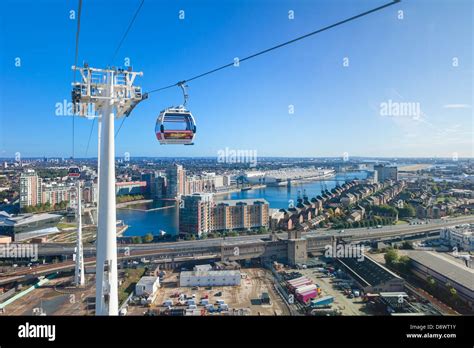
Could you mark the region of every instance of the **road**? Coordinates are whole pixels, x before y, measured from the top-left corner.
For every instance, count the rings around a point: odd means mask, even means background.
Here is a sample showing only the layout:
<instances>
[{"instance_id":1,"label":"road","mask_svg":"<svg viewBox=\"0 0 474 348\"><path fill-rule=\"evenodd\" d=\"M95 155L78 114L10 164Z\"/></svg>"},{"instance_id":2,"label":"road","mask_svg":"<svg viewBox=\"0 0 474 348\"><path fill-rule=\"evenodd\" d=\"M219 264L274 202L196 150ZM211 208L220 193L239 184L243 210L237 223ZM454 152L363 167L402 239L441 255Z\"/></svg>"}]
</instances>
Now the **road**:
<instances>
[{"instance_id":1,"label":"road","mask_svg":"<svg viewBox=\"0 0 474 348\"><path fill-rule=\"evenodd\" d=\"M377 238L388 236L408 234L415 232L420 232L433 231L445 227L466 223L474 223L474 215L470 215L457 218L453 218L446 221L438 221L420 225L409 225L409 224L385 226L378 228L366 229L368 228L358 228L346 229L342 232L335 230L320 229L302 233L303 236L313 237L314 236L332 236L355 240ZM264 238L268 238L270 234L262 234L258 235L249 235L233 237L206 239L202 240L171 242L143 244L137 244L118 247L120 253L126 250L135 250L174 251L204 248L219 248L224 243L241 243L258 241ZM40 256L53 255L72 255L74 248L73 244L65 245L49 243L51 244L40 244L38 250ZM95 247L84 247L84 253L90 255L95 253ZM288 234L285 232L276 234L281 238L286 239Z\"/></svg>"},{"instance_id":2,"label":"road","mask_svg":"<svg viewBox=\"0 0 474 348\"><path fill-rule=\"evenodd\" d=\"M255 235L187 241L120 246L118 249L119 259L125 259L154 256L166 257L167 253L175 256L175 261L197 259L184 254L191 252L197 254L202 253L203 258L217 256L220 251L221 244L225 242L238 243L249 243L257 241L269 236L269 234ZM422 225L406 225L386 226L381 228L371 229L362 228L356 229L348 229L343 232L331 230L320 230L303 233L303 236L334 236L357 240L366 239L375 239L387 236L410 234L414 232L422 232L433 231L443 227L446 227L464 223L474 223L474 216L469 216L456 218L443 222L433 222ZM74 267L74 261L65 261L60 263L37 266L31 269L25 268L19 269L14 272L0 274L0 285L10 281L23 279L26 276L35 276L62 270L70 269ZM72 255L74 247L70 245L46 244L39 245L39 255ZM95 254L95 247L86 247L84 251L85 256ZM85 265L91 265L95 264L95 257L87 257L85 260ZM283 238L287 238L287 233L278 233L279 237ZM182 250L183 255L179 254Z\"/></svg>"}]
</instances>

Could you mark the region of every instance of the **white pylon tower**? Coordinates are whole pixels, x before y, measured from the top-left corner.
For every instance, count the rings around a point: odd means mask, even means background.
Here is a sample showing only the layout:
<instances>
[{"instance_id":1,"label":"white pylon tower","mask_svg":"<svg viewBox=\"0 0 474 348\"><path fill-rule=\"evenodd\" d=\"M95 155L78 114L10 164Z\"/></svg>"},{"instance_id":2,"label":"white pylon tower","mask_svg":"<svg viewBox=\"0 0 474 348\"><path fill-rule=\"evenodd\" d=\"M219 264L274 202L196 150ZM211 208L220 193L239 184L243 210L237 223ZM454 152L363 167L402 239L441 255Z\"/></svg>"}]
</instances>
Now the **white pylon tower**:
<instances>
[{"instance_id":1,"label":"white pylon tower","mask_svg":"<svg viewBox=\"0 0 474 348\"><path fill-rule=\"evenodd\" d=\"M95 117L99 116L101 121L98 171L99 175L98 226L96 245L96 315L118 315L118 288L117 265L116 224L115 167L114 119L127 116L139 102L146 98L142 93L141 87L133 86L136 76L142 76L143 72L133 72L130 68L126 70L113 68L107 69L90 68L86 63L83 67L71 67L80 71L82 78L81 83L73 83L72 97L74 105L74 112L81 116ZM87 115L92 104L94 108L94 115Z\"/></svg>"},{"instance_id":2,"label":"white pylon tower","mask_svg":"<svg viewBox=\"0 0 474 348\"><path fill-rule=\"evenodd\" d=\"M84 286L85 284L84 262L83 255L82 232L82 210L81 208L82 204L81 183L78 179L76 184L77 188L76 199L77 210L76 208L77 220L77 235L75 255L75 275L74 282L76 286Z\"/></svg>"}]
</instances>

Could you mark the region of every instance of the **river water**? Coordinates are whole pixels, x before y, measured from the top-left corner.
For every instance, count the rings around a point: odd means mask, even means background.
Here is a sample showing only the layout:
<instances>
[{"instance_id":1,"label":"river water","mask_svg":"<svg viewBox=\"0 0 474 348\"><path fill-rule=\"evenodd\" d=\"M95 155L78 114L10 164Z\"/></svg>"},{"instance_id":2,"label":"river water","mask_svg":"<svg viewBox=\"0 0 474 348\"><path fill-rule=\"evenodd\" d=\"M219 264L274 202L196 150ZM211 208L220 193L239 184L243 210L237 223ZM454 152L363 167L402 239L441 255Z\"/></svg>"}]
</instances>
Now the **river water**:
<instances>
[{"instance_id":1,"label":"river water","mask_svg":"<svg viewBox=\"0 0 474 348\"><path fill-rule=\"evenodd\" d=\"M296 201L298 194L303 195L303 191L311 198L320 194L324 185L330 190L338 184L342 185L345 180L354 179L362 179L366 178L366 172L349 172L351 173L339 174L329 180L321 181L306 182L285 187L269 187L253 190L235 192L223 195L216 195L214 200L237 199L266 199L269 203L271 208L287 208L290 200ZM171 235L176 235L178 231L178 209L176 205L174 207L161 210L144 211L121 209L117 209L117 219L122 220L129 226L124 236L144 235L148 233L157 234L162 230ZM165 201L156 201L143 204L131 205L130 208L144 210L171 205L173 202Z\"/></svg>"}]
</instances>

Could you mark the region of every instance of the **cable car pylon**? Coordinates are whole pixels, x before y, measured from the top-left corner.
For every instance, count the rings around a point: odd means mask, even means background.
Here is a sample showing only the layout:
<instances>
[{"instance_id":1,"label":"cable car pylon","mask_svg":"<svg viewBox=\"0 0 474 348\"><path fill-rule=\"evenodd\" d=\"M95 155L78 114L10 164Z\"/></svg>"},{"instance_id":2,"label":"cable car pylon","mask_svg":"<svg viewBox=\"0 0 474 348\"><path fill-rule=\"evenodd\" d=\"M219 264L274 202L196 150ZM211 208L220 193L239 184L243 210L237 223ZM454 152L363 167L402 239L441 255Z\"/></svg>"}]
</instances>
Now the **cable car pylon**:
<instances>
[{"instance_id":1,"label":"cable car pylon","mask_svg":"<svg viewBox=\"0 0 474 348\"><path fill-rule=\"evenodd\" d=\"M134 72L130 69L124 69L110 68L102 69L90 67L86 64L82 67L73 66L72 68L80 71L82 77L81 82L73 83L73 96L74 112L78 115L84 117L100 117L100 128L99 155L98 167L99 175L98 226L96 244L96 315L118 315L118 287L117 264L116 219L115 174L115 156L114 119L128 115L133 108L144 99L141 87L134 85L135 77L143 76L143 72ZM94 110L92 115L88 114L89 110Z\"/></svg>"},{"instance_id":2,"label":"cable car pylon","mask_svg":"<svg viewBox=\"0 0 474 348\"><path fill-rule=\"evenodd\" d=\"M79 287L85 286L84 260L83 252L82 233L82 204L81 181L77 179L76 186L77 191L76 195L77 215L76 219L77 223L77 235L75 253L75 271L74 284Z\"/></svg>"}]
</instances>

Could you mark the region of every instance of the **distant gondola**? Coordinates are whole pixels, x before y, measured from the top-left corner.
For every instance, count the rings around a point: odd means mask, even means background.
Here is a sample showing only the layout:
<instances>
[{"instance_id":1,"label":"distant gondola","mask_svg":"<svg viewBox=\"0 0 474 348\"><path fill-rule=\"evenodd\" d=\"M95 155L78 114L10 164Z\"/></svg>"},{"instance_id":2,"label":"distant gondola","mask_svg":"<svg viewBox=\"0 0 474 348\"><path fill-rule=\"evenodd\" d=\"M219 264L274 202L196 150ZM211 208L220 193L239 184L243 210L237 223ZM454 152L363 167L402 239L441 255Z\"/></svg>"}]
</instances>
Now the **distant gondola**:
<instances>
[{"instance_id":1,"label":"distant gondola","mask_svg":"<svg viewBox=\"0 0 474 348\"><path fill-rule=\"evenodd\" d=\"M72 178L76 178L80 177L80 171L79 167L75 166L74 167L70 167L68 171L68 177Z\"/></svg>"}]
</instances>

